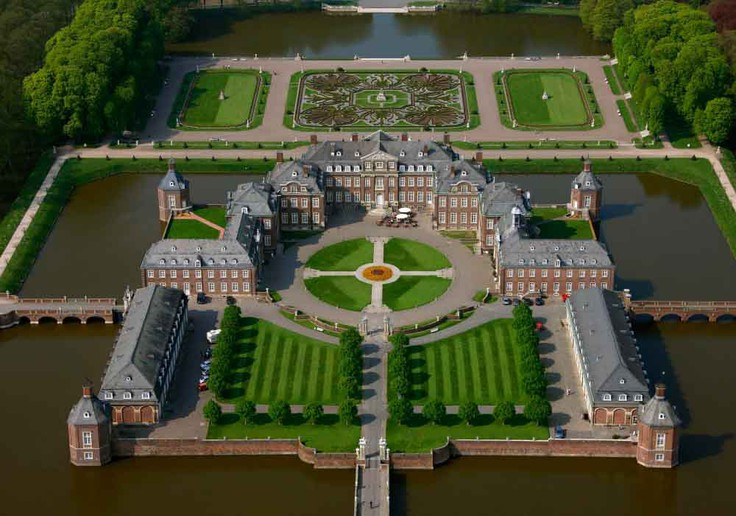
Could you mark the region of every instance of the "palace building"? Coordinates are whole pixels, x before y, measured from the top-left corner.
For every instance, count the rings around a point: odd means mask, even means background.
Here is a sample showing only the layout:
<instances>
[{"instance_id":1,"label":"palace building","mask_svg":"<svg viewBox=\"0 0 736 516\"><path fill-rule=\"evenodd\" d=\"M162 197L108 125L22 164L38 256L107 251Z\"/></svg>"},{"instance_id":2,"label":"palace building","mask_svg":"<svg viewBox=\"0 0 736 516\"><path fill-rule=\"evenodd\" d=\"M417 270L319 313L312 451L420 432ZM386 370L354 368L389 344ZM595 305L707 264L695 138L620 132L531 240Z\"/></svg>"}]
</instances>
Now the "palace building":
<instances>
[{"instance_id":1,"label":"palace building","mask_svg":"<svg viewBox=\"0 0 736 516\"><path fill-rule=\"evenodd\" d=\"M101 386L99 396L108 408L112 425L146 425L158 423L162 416L176 368L182 342L188 326L188 307L187 298L181 290L153 285L136 290L129 305L123 325L114 344Z\"/></svg>"},{"instance_id":2,"label":"palace building","mask_svg":"<svg viewBox=\"0 0 736 516\"><path fill-rule=\"evenodd\" d=\"M574 292L566 302L567 328L572 343L576 367L588 417L593 425L636 425L641 414L642 406L649 401L649 388L636 343L622 299L614 291L598 288L586 288Z\"/></svg>"}]
</instances>

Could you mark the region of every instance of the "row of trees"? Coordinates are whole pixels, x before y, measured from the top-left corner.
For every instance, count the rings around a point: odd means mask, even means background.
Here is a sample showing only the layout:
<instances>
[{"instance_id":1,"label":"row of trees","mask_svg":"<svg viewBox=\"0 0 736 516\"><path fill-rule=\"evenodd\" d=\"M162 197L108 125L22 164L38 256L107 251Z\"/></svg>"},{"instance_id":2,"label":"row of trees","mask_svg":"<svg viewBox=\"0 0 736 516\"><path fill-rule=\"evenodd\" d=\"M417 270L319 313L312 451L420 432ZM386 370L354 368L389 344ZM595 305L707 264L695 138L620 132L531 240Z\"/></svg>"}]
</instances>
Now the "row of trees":
<instances>
[{"instance_id":1,"label":"row of trees","mask_svg":"<svg viewBox=\"0 0 736 516\"><path fill-rule=\"evenodd\" d=\"M280 400L271 403L268 407L268 415L272 422L282 425L287 422L292 413L291 405L285 401ZM252 400L240 400L235 407L235 413L243 424L254 424L257 414L257 406ZM324 408L320 403L310 402L303 407L302 416L305 421L313 425L317 425L324 416ZM338 406L338 418L346 425L352 424L357 416L357 407L354 400L346 399ZM203 408L203 414L206 420L213 424L218 424L222 419L223 412L221 406L214 400L209 400Z\"/></svg>"},{"instance_id":2,"label":"row of trees","mask_svg":"<svg viewBox=\"0 0 736 516\"><path fill-rule=\"evenodd\" d=\"M664 129L665 119L671 114L678 115L696 131L704 133L713 143L720 144L727 140L734 116L731 97L734 93L734 82L731 68L719 43L714 24L705 12L668 0L662 0L652 4L639 6L625 15L623 25L617 30L613 39L614 50L619 62L620 70L626 79L638 106L642 125L646 123L655 135Z\"/></svg>"},{"instance_id":3,"label":"row of trees","mask_svg":"<svg viewBox=\"0 0 736 516\"><path fill-rule=\"evenodd\" d=\"M225 308L220 326L221 331L217 338L216 344L214 348L210 370L210 376L208 382L208 388L218 397L222 397L228 385L237 350L238 331L241 323L240 313L240 308L236 305L230 305Z\"/></svg>"},{"instance_id":4,"label":"row of trees","mask_svg":"<svg viewBox=\"0 0 736 516\"><path fill-rule=\"evenodd\" d=\"M338 353L338 387L340 391L346 399L356 400L361 399L363 359L363 353L361 347L363 339L355 328L351 328L340 334Z\"/></svg>"},{"instance_id":5,"label":"row of trees","mask_svg":"<svg viewBox=\"0 0 736 516\"><path fill-rule=\"evenodd\" d=\"M545 371L538 354L539 337L535 327L535 323L531 309L527 304L522 303L513 308L513 320L512 324L515 345L519 348L519 353L522 368L521 381L522 388L529 398L525 406L524 415L531 421L541 424L546 424L547 419L551 414L551 407L546 398L547 381L545 375Z\"/></svg>"}]
</instances>

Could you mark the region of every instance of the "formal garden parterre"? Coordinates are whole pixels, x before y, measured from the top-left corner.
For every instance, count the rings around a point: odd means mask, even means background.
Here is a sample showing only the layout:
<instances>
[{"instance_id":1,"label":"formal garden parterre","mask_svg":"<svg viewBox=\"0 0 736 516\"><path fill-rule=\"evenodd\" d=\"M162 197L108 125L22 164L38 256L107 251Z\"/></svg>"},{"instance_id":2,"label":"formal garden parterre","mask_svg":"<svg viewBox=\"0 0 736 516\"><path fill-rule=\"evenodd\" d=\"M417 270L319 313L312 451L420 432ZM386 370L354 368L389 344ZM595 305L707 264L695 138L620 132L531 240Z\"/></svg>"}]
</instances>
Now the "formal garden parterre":
<instances>
[{"instance_id":1,"label":"formal garden parterre","mask_svg":"<svg viewBox=\"0 0 736 516\"><path fill-rule=\"evenodd\" d=\"M586 73L581 71L564 69L512 69L499 71L494 74L494 83L501 121L505 126L520 130L587 130L601 127L604 122L591 84Z\"/></svg>"},{"instance_id":2,"label":"formal garden parterre","mask_svg":"<svg viewBox=\"0 0 736 516\"><path fill-rule=\"evenodd\" d=\"M317 70L297 73L292 76L287 102L284 124L290 128L302 130L342 130L369 131L379 127L400 130L445 129L445 130L474 128L480 123L472 74L452 70L430 71L425 69L414 71L344 71L339 69L335 71Z\"/></svg>"},{"instance_id":3,"label":"formal garden parterre","mask_svg":"<svg viewBox=\"0 0 736 516\"><path fill-rule=\"evenodd\" d=\"M261 123L265 109L265 105L271 78L269 73L249 69L235 70L202 70L191 72L185 75L168 121L170 127L182 130L240 130L254 128Z\"/></svg>"}]
</instances>

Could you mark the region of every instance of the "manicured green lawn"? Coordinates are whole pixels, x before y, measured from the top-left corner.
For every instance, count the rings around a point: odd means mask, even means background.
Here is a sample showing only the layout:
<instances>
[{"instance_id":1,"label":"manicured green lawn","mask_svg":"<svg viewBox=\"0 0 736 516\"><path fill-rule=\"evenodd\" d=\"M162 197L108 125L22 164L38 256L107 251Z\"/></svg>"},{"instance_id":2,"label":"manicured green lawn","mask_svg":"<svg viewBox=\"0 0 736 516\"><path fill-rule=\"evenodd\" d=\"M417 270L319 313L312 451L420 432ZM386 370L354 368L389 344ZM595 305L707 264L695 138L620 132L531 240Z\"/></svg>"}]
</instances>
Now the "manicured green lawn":
<instances>
[{"instance_id":1,"label":"manicured green lawn","mask_svg":"<svg viewBox=\"0 0 736 516\"><path fill-rule=\"evenodd\" d=\"M603 68L605 75L612 93L615 95L620 95L622 92L619 84L612 67L609 65L604 65Z\"/></svg>"},{"instance_id":2,"label":"manicured green lawn","mask_svg":"<svg viewBox=\"0 0 736 516\"><path fill-rule=\"evenodd\" d=\"M634 120L632 115L629 110L626 100L622 99L616 100L617 107L620 113L627 130L627 131L632 132L638 132L639 130L637 125Z\"/></svg>"},{"instance_id":3,"label":"manicured green lawn","mask_svg":"<svg viewBox=\"0 0 736 516\"><path fill-rule=\"evenodd\" d=\"M305 285L308 291L316 297L329 304L345 309L353 311L360 311L371 302L371 285L360 281L354 277L324 277L305 279Z\"/></svg>"},{"instance_id":4,"label":"manicured green lawn","mask_svg":"<svg viewBox=\"0 0 736 516\"><path fill-rule=\"evenodd\" d=\"M193 210L193 213L223 228L226 226L226 209L221 206L209 206L207 207L197 208Z\"/></svg>"},{"instance_id":5,"label":"manicured green lawn","mask_svg":"<svg viewBox=\"0 0 736 516\"><path fill-rule=\"evenodd\" d=\"M217 230L208 226L197 220L191 219L173 219L165 236L168 239L218 239L220 234Z\"/></svg>"},{"instance_id":6,"label":"manicured green lawn","mask_svg":"<svg viewBox=\"0 0 736 516\"><path fill-rule=\"evenodd\" d=\"M428 245L416 241L398 238L392 238L384 245L384 262L395 266L401 270L406 271L418 270L425 271L437 270L451 267L449 260L440 252Z\"/></svg>"},{"instance_id":7,"label":"manicured green lawn","mask_svg":"<svg viewBox=\"0 0 736 516\"><path fill-rule=\"evenodd\" d=\"M585 124L588 119L584 101L579 91L577 79L570 74L562 72L525 72L516 71L507 73L507 82L515 116L519 124L537 126L560 126ZM546 91L549 96L549 100L543 100L542 95Z\"/></svg>"},{"instance_id":8,"label":"manicured green lawn","mask_svg":"<svg viewBox=\"0 0 736 516\"><path fill-rule=\"evenodd\" d=\"M495 421L492 415L481 415L474 425L468 425L455 415L447 415L442 424L434 425L427 422L422 415L415 414L407 425L399 425L389 420L387 427L387 442L390 449L395 452L425 452L445 444L448 436L454 439L473 439L477 437L481 439L530 439L544 440L549 438L549 432L547 427L528 422L523 416L519 415L505 425Z\"/></svg>"},{"instance_id":9,"label":"manicured green lawn","mask_svg":"<svg viewBox=\"0 0 736 516\"><path fill-rule=\"evenodd\" d=\"M560 239L593 239L594 235L588 221L575 219L555 220L565 216L568 211L564 208L534 208L530 222L538 227L540 231L539 238Z\"/></svg>"},{"instance_id":10,"label":"manicured green lawn","mask_svg":"<svg viewBox=\"0 0 736 516\"><path fill-rule=\"evenodd\" d=\"M423 305L431 302L442 295L450 286L452 280L433 276L403 276L394 282L383 285L383 303L391 309L395 311L408 309Z\"/></svg>"},{"instance_id":11,"label":"manicured green lawn","mask_svg":"<svg viewBox=\"0 0 736 516\"><path fill-rule=\"evenodd\" d=\"M326 404L337 404L341 399L337 386L337 346L306 337L282 328L266 321L253 318L245 318L241 329L236 362L222 401L232 403L243 398L259 403L268 403L279 400L284 400L290 403L301 404L314 401Z\"/></svg>"},{"instance_id":12,"label":"manicured green lawn","mask_svg":"<svg viewBox=\"0 0 736 516\"><path fill-rule=\"evenodd\" d=\"M317 425L313 425L305 422L300 414L293 414L284 425L279 425L271 421L267 414L258 414L254 423L246 425L237 419L237 415L227 412L219 424L209 426L207 435L207 439L231 439L300 438L305 445L316 449L321 452L351 452L355 450L361 433L359 424L345 425L341 423L336 415L324 415Z\"/></svg>"},{"instance_id":13,"label":"manicured green lawn","mask_svg":"<svg viewBox=\"0 0 736 516\"><path fill-rule=\"evenodd\" d=\"M317 252L308 259L306 266L313 269L328 271L350 271L355 270L362 265L373 262L373 244L364 238L359 238L340 242L324 248Z\"/></svg>"},{"instance_id":14,"label":"manicured green lawn","mask_svg":"<svg viewBox=\"0 0 736 516\"><path fill-rule=\"evenodd\" d=\"M205 71L199 73L191 90L189 101L185 111L183 123L194 126L217 127L244 125L250 116L258 86L258 78L257 73L250 71ZM225 100L219 100L220 91L224 92Z\"/></svg>"},{"instance_id":15,"label":"manicured green lawn","mask_svg":"<svg viewBox=\"0 0 736 516\"><path fill-rule=\"evenodd\" d=\"M438 399L447 404L457 404L469 400L481 404L494 404L505 399L521 405L527 400L520 383L521 365L518 350L513 341L511 319L497 319L464 333L431 343L409 348L410 356L412 390L411 399L419 404L431 399Z\"/></svg>"}]
</instances>

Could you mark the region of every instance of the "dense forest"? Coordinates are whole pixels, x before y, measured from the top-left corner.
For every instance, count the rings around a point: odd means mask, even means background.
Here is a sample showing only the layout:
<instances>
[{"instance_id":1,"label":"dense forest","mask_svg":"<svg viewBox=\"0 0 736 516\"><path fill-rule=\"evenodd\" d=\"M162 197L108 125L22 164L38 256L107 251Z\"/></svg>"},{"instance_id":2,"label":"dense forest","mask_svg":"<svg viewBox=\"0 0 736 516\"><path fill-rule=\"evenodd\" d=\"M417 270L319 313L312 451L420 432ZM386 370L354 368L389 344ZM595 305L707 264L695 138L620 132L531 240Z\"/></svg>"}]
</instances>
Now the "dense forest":
<instances>
[{"instance_id":1,"label":"dense forest","mask_svg":"<svg viewBox=\"0 0 736 516\"><path fill-rule=\"evenodd\" d=\"M732 98L734 94L734 83L732 70L724 53L714 24L707 12L668 0L662 0L655 3L641 6L625 13L623 25L615 32L613 43L616 57L639 108L640 114L654 134L661 132L669 115L673 114L715 143L724 143L728 138L733 118Z\"/></svg>"}]
</instances>

